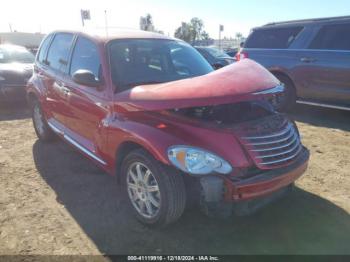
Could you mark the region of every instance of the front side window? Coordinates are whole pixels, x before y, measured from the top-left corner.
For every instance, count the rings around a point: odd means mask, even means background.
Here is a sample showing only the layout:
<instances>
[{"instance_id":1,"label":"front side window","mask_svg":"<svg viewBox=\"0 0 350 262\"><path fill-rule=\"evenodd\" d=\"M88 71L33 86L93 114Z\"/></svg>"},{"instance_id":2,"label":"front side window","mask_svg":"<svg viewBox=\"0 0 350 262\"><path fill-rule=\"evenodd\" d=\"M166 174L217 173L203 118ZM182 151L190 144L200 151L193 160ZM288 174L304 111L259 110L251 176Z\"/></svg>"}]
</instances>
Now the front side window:
<instances>
[{"instance_id":1,"label":"front side window","mask_svg":"<svg viewBox=\"0 0 350 262\"><path fill-rule=\"evenodd\" d=\"M112 72L112 77L114 84L118 87L118 91L122 91L135 86L143 84L158 83L167 82L207 74L213 70L209 63L193 48L189 45L180 41L170 40L146 39L129 39L127 40L115 40L109 43L109 48L110 60Z\"/></svg>"},{"instance_id":2,"label":"front side window","mask_svg":"<svg viewBox=\"0 0 350 262\"><path fill-rule=\"evenodd\" d=\"M90 40L83 37L79 37L76 43L72 57L70 72L71 77L77 70L83 69L89 71L94 74L96 79L100 79L101 69L101 65L98 52L97 46Z\"/></svg>"},{"instance_id":3,"label":"front side window","mask_svg":"<svg viewBox=\"0 0 350 262\"><path fill-rule=\"evenodd\" d=\"M55 36L55 37L49 49L47 57L47 63L51 68L59 70L63 72L68 64L68 60L69 54L72 44L73 39L73 35L68 33L60 33Z\"/></svg>"},{"instance_id":4,"label":"front side window","mask_svg":"<svg viewBox=\"0 0 350 262\"><path fill-rule=\"evenodd\" d=\"M350 23L345 24L329 25L322 27L308 48L312 49L336 50L350 50Z\"/></svg>"},{"instance_id":5,"label":"front side window","mask_svg":"<svg viewBox=\"0 0 350 262\"><path fill-rule=\"evenodd\" d=\"M21 47L13 46L8 46L6 47L0 47L0 63L33 63L34 61L34 55L26 49Z\"/></svg>"},{"instance_id":6,"label":"front side window","mask_svg":"<svg viewBox=\"0 0 350 262\"><path fill-rule=\"evenodd\" d=\"M303 28L304 27L289 27L285 28L261 29L254 30L249 37L246 42L244 47L249 48L255 48L278 49L285 49L289 47L296 38Z\"/></svg>"}]
</instances>

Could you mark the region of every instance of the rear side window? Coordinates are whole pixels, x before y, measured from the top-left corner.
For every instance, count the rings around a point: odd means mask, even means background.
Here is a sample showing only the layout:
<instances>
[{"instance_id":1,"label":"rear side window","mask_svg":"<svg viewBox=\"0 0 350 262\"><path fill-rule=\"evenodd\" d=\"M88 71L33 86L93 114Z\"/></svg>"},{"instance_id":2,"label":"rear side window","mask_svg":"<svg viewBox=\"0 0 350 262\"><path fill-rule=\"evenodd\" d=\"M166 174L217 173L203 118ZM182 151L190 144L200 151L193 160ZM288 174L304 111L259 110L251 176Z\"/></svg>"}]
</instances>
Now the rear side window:
<instances>
[{"instance_id":1,"label":"rear side window","mask_svg":"<svg viewBox=\"0 0 350 262\"><path fill-rule=\"evenodd\" d=\"M245 45L246 48L256 48L277 49L284 49L288 48L298 35L304 27L289 27L287 28L261 29L254 30L246 42Z\"/></svg>"},{"instance_id":2,"label":"rear side window","mask_svg":"<svg viewBox=\"0 0 350 262\"><path fill-rule=\"evenodd\" d=\"M316 49L335 50L350 50L350 23L345 24L329 25L322 27L308 48L312 49Z\"/></svg>"},{"instance_id":3,"label":"rear side window","mask_svg":"<svg viewBox=\"0 0 350 262\"><path fill-rule=\"evenodd\" d=\"M92 41L82 37L79 37L76 43L73 54L72 59L70 73L70 75L73 75L77 70L82 69L91 71L94 75L95 75L96 79L100 79L100 74L101 74L100 70L101 66L98 52L97 47Z\"/></svg>"},{"instance_id":4,"label":"rear side window","mask_svg":"<svg viewBox=\"0 0 350 262\"><path fill-rule=\"evenodd\" d=\"M68 64L68 60L69 54L73 39L73 35L71 34L65 33L61 33L56 35L49 49L47 57L47 63L51 68L59 70L63 72Z\"/></svg>"},{"instance_id":5,"label":"rear side window","mask_svg":"<svg viewBox=\"0 0 350 262\"><path fill-rule=\"evenodd\" d=\"M40 47L39 54L38 53L38 58L37 60L41 63L45 63L46 56L47 50L49 46L50 41L52 37L52 35L50 35L46 37L43 41Z\"/></svg>"}]
</instances>

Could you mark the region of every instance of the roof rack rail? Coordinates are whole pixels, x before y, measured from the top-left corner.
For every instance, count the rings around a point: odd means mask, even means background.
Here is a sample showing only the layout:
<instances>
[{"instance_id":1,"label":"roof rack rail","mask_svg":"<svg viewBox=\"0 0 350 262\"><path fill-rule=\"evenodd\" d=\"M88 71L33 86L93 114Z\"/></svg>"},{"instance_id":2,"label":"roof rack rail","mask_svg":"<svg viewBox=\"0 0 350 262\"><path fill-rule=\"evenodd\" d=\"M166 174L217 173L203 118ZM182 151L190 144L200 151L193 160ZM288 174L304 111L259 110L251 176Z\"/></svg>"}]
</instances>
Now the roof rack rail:
<instances>
[{"instance_id":1,"label":"roof rack rail","mask_svg":"<svg viewBox=\"0 0 350 262\"><path fill-rule=\"evenodd\" d=\"M295 23L312 22L317 22L333 20L337 20L350 19L350 16L338 16L340 17L335 17L317 18L306 19L296 20L287 21L277 22L273 22L263 25L266 26L277 25L284 24Z\"/></svg>"}]
</instances>

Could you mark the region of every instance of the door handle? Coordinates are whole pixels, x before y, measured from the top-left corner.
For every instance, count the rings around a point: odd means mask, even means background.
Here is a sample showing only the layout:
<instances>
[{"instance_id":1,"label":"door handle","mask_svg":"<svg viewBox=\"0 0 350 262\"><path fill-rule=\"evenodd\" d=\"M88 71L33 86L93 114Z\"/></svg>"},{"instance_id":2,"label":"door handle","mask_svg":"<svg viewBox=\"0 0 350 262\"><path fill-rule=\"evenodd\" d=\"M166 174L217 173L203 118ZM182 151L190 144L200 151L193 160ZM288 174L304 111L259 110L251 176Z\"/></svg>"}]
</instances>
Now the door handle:
<instances>
[{"instance_id":1,"label":"door handle","mask_svg":"<svg viewBox=\"0 0 350 262\"><path fill-rule=\"evenodd\" d=\"M64 86L62 86L62 92L66 95L70 95L70 89Z\"/></svg>"},{"instance_id":2,"label":"door handle","mask_svg":"<svg viewBox=\"0 0 350 262\"><path fill-rule=\"evenodd\" d=\"M302 62L307 63L311 63L317 61L317 59L309 57L303 57L299 60Z\"/></svg>"},{"instance_id":3,"label":"door handle","mask_svg":"<svg viewBox=\"0 0 350 262\"><path fill-rule=\"evenodd\" d=\"M56 81L56 85L60 91L61 92L65 95L70 95L70 89L65 86L63 82L59 81Z\"/></svg>"}]
</instances>

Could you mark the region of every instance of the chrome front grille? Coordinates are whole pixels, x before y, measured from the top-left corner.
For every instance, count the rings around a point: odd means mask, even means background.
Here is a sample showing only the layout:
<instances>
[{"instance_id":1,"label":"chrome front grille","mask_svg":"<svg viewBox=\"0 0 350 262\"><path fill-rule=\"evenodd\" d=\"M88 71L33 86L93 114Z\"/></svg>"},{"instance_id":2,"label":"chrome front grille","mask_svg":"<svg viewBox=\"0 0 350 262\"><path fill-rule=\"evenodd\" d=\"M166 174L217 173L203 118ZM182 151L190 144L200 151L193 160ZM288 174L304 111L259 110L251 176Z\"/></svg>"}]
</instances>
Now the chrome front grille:
<instances>
[{"instance_id":1,"label":"chrome front grille","mask_svg":"<svg viewBox=\"0 0 350 262\"><path fill-rule=\"evenodd\" d=\"M302 146L297 131L292 123L286 120L283 125L278 128L274 130L270 130L267 134L265 131L264 134L251 134L247 136L242 136L241 140L247 149L250 155L258 167L264 169L269 169L284 165L291 161L295 159L302 150Z\"/></svg>"}]
</instances>

